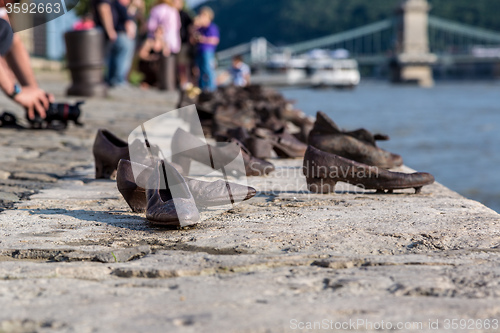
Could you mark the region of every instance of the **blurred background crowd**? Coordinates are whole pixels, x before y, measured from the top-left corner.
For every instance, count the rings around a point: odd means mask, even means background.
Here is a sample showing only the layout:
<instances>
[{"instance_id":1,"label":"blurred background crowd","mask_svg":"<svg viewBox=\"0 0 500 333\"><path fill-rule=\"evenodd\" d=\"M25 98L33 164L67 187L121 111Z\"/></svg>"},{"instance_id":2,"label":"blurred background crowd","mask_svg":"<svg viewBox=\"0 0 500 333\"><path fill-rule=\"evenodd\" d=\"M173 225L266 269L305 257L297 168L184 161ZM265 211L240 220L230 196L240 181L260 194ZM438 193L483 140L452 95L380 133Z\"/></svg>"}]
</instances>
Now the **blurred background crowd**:
<instances>
[{"instance_id":1,"label":"blurred background crowd","mask_svg":"<svg viewBox=\"0 0 500 333\"><path fill-rule=\"evenodd\" d=\"M213 23L214 13L210 7L201 7L196 14L187 9L183 0L158 0L148 9L144 0L91 0L86 14L72 26L74 30L100 29L105 35L105 81L111 87L128 85L130 81L137 83L144 89L155 87L162 89L188 89L197 85L202 91L212 91L216 89L215 58L215 51L219 42L220 36L218 27ZM249 69L237 56L230 72L237 86L248 84Z\"/></svg>"}]
</instances>

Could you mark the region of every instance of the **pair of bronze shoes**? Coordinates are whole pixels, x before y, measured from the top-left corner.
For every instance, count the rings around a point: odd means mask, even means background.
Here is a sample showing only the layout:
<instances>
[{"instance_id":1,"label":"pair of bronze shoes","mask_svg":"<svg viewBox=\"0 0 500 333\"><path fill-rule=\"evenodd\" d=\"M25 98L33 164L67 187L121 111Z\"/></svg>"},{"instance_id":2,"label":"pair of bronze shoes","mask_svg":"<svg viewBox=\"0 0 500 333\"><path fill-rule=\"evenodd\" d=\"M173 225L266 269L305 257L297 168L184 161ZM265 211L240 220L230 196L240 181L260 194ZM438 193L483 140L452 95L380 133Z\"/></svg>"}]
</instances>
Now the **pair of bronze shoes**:
<instances>
[{"instance_id":1,"label":"pair of bronze shoes","mask_svg":"<svg viewBox=\"0 0 500 333\"><path fill-rule=\"evenodd\" d=\"M391 193L397 189L414 188L416 193L420 192L423 186L434 183L434 177L428 173L418 172L409 174L398 172L393 172L386 170L404 164L401 156L386 151L376 146L376 141L389 140L388 135L378 134L373 134L365 129L360 129L353 131L343 131L324 113L319 110L314 126L309 135L308 141L309 145L305 154L303 166L303 173L306 177L308 188L311 192L320 193L327 193L334 192L336 183L340 181L349 183L365 189L374 189L379 193Z\"/></svg>"},{"instance_id":2,"label":"pair of bronze shoes","mask_svg":"<svg viewBox=\"0 0 500 333\"><path fill-rule=\"evenodd\" d=\"M257 192L254 188L220 180L213 182L206 182L193 179L182 176L183 169L178 165L159 159L159 147L152 145L147 146L139 140L133 141L130 145L107 130L99 129L94 144L93 150L96 168L96 178L112 178L116 177L118 189L133 212L146 212L146 218L154 225L176 227L182 227L192 225L199 221L199 208L206 207L218 206L251 199ZM131 155L140 160L139 163L129 161Z\"/></svg>"},{"instance_id":3,"label":"pair of bronze shoes","mask_svg":"<svg viewBox=\"0 0 500 333\"><path fill-rule=\"evenodd\" d=\"M220 180L213 182L206 182L182 176L174 166L164 160L156 160L153 167L148 166L122 159L119 162L117 172L117 187L133 212L146 213L146 217L153 225L171 227L183 227L195 224L200 220L199 209L205 207L219 206L247 200L255 196L256 192L254 188Z\"/></svg>"},{"instance_id":4,"label":"pair of bronze shoes","mask_svg":"<svg viewBox=\"0 0 500 333\"><path fill-rule=\"evenodd\" d=\"M397 167L403 165L403 159L399 155L391 153L376 146L376 141L385 140L389 139L388 135L376 134L374 135L365 129L360 129L353 131L344 131L340 130L333 120L332 120L324 113L319 111L313 128L309 134L308 140L308 144L322 151L338 155L351 160L365 164L387 169Z\"/></svg>"},{"instance_id":5,"label":"pair of bronze shoes","mask_svg":"<svg viewBox=\"0 0 500 333\"><path fill-rule=\"evenodd\" d=\"M432 184L435 178L429 173L420 172L410 173L392 172L382 168L361 163L333 154L321 151L309 145L304 158L303 167L303 173L306 178L308 188L311 192L318 193L333 193L337 182L345 182L366 189L374 189L379 193L391 193L397 189L415 188L415 193L420 193L423 186Z\"/></svg>"}]
</instances>

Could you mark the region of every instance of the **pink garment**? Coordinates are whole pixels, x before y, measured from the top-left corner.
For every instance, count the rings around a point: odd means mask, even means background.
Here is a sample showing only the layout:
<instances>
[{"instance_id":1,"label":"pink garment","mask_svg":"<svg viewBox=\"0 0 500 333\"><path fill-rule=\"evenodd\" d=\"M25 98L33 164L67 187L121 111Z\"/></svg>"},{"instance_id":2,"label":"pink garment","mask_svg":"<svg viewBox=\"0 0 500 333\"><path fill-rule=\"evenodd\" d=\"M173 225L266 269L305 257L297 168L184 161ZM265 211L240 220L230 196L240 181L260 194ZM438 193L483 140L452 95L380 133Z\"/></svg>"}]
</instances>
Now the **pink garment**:
<instances>
[{"instance_id":1,"label":"pink garment","mask_svg":"<svg viewBox=\"0 0 500 333\"><path fill-rule=\"evenodd\" d=\"M155 31L160 26L163 28L164 40L172 53L178 53L181 47L180 30L181 26L180 17L178 10L166 4L160 4L153 7L150 12L150 16L147 25L149 38L154 38Z\"/></svg>"},{"instance_id":2,"label":"pink garment","mask_svg":"<svg viewBox=\"0 0 500 333\"><path fill-rule=\"evenodd\" d=\"M82 21L78 21L73 25L73 29L76 30L89 30L94 28L95 26L94 22L92 21L86 21L80 20Z\"/></svg>"}]
</instances>

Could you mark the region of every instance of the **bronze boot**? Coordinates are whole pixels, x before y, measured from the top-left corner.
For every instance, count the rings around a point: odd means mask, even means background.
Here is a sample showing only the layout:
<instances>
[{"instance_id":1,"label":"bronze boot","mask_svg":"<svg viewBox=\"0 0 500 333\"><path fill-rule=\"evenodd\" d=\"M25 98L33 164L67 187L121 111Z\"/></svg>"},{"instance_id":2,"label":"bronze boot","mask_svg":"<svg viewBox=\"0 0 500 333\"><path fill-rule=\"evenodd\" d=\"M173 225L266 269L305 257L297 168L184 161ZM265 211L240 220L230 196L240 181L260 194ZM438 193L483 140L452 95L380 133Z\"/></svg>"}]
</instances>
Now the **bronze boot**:
<instances>
[{"instance_id":1,"label":"bronze boot","mask_svg":"<svg viewBox=\"0 0 500 333\"><path fill-rule=\"evenodd\" d=\"M387 139L387 136L380 135L374 136L369 132L363 129L350 132L343 132L338 127L327 115L320 111L317 114L317 118L314 126L309 135L308 144L323 151L334 154L362 163L388 169L402 165L403 163L401 156L389 152L377 147L375 143L375 139Z\"/></svg>"},{"instance_id":2,"label":"bronze boot","mask_svg":"<svg viewBox=\"0 0 500 333\"><path fill-rule=\"evenodd\" d=\"M434 183L434 178L431 174L419 172L409 174L397 172L393 172L380 168L356 162L337 155L321 151L309 145L304 158L303 169L303 173L306 177L308 188L311 192L318 193L327 193L334 192L335 185L338 181L345 182L358 186L364 189L374 189L381 193L385 191L392 193L393 190L398 189L414 188L417 194L420 192L422 187Z\"/></svg>"}]
</instances>

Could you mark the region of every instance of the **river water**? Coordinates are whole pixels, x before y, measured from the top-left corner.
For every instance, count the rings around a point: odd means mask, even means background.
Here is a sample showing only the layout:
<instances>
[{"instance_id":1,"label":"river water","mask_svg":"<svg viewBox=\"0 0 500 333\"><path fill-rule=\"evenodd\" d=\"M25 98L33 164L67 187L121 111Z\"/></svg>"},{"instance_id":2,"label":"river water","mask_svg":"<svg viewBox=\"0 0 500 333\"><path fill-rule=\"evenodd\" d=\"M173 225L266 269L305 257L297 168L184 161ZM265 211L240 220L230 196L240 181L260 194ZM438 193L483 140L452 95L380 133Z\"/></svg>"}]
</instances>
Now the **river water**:
<instances>
[{"instance_id":1,"label":"river water","mask_svg":"<svg viewBox=\"0 0 500 333\"><path fill-rule=\"evenodd\" d=\"M437 181L467 197L479 201L500 213L500 82L439 82L432 89L425 89L413 86L397 86L381 81L365 81L354 90L322 90L287 88L281 90L286 97L297 101L296 107L313 117L318 109L328 114L341 128L352 129L363 127L375 133L385 133L391 137L390 141L379 142L379 146L392 152L402 155L405 164L416 170L433 173Z\"/></svg>"}]
</instances>

